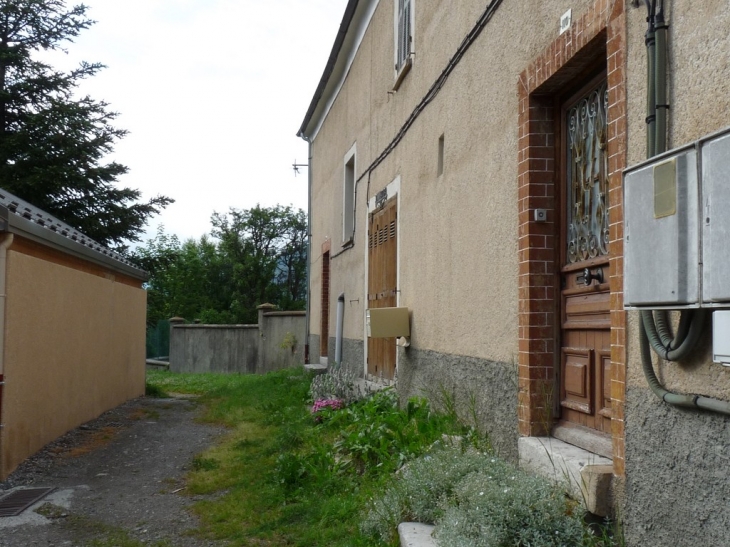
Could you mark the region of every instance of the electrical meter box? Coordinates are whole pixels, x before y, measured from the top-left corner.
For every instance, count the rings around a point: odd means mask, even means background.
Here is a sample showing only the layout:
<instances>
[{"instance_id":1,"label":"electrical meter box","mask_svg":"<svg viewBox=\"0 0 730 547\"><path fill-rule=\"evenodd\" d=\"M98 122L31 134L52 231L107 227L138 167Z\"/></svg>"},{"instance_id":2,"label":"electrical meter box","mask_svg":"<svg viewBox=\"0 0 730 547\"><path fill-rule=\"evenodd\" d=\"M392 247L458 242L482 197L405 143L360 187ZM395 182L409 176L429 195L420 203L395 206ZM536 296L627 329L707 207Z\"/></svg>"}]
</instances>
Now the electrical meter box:
<instances>
[{"instance_id":1,"label":"electrical meter box","mask_svg":"<svg viewBox=\"0 0 730 547\"><path fill-rule=\"evenodd\" d=\"M699 249L697 152L694 145L659 156L626 171L624 175L624 302L626 308L669 308L676 309L699 306Z\"/></svg>"},{"instance_id":2,"label":"electrical meter box","mask_svg":"<svg viewBox=\"0 0 730 547\"><path fill-rule=\"evenodd\" d=\"M366 321L368 337L377 338L404 337L410 337L409 309L405 307L389 307L387 308L371 308L366 311Z\"/></svg>"},{"instance_id":3,"label":"electrical meter box","mask_svg":"<svg viewBox=\"0 0 730 547\"><path fill-rule=\"evenodd\" d=\"M679 309L695 307L730 308L730 219L730 128L701 139L692 144L663 154L624 171L624 304L627 309L653 309L662 308Z\"/></svg>"}]
</instances>

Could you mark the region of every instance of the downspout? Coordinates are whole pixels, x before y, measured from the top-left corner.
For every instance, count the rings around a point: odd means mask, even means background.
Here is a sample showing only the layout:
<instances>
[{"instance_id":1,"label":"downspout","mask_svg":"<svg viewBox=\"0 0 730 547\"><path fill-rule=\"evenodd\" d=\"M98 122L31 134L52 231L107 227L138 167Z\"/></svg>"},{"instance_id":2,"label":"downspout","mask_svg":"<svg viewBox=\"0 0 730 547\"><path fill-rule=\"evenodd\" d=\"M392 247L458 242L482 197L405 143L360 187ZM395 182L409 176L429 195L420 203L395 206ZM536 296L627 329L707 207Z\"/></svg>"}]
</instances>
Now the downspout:
<instances>
[{"instance_id":1,"label":"downspout","mask_svg":"<svg viewBox=\"0 0 730 547\"><path fill-rule=\"evenodd\" d=\"M311 288L310 284L311 278L311 262L312 234L311 223L312 185L312 145L311 141L308 137L301 135L308 145L308 183L307 206L307 246L306 269L306 303L305 326L305 337L304 364L310 364L310 325L311 303Z\"/></svg>"},{"instance_id":2,"label":"downspout","mask_svg":"<svg viewBox=\"0 0 730 547\"><path fill-rule=\"evenodd\" d=\"M344 314L344 306L345 294L341 293L338 298L337 308L336 325L335 364L341 367L342 361L343 328Z\"/></svg>"},{"instance_id":3,"label":"downspout","mask_svg":"<svg viewBox=\"0 0 730 547\"><path fill-rule=\"evenodd\" d=\"M4 375L5 339L5 313L6 309L7 251L12 243L14 238L13 234L6 233L0 242L0 477L3 477L2 461L4 438L4 424L2 420L3 400L3 392L5 384Z\"/></svg>"},{"instance_id":4,"label":"downspout","mask_svg":"<svg viewBox=\"0 0 730 547\"><path fill-rule=\"evenodd\" d=\"M645 310L640 312L640 323L639 328L642 368L648 384L653 393L663 401L674 406L707 410L730 416L730 402L694 394L680 394L669 391L664 387L655 374L652 362L651 347L660 358L669 361L678 361L686 357L693 351L701 336L707 315L705 309L682 310L676 335L672 335L669 317L666 310ZM664 1L660 0L660 5L657 12L656 0L644 0L649 12L646 40L648 63L647 102L647 158L667 151L667 112L669 108L666 92L666 55L668 26L664 18Z\"/></svg>"},{"instance_id":5,"label":"downspout","mask_svg":"<svg viewBox=\"0 0 730 547\"><path fill-rule=\"evenodd\" d=\"M667 79L666 75L667 67L667 60L666 56L667 42L668 26L665 22L664 13L664 1L660 0L660 5L654 18L655 52L654 58L656 74L655 89L655 98L654 109L656 118L655 137L655 153L659 154L667 150L667 111L670 107L667 103Z\"/></svg>"}]
</instances>

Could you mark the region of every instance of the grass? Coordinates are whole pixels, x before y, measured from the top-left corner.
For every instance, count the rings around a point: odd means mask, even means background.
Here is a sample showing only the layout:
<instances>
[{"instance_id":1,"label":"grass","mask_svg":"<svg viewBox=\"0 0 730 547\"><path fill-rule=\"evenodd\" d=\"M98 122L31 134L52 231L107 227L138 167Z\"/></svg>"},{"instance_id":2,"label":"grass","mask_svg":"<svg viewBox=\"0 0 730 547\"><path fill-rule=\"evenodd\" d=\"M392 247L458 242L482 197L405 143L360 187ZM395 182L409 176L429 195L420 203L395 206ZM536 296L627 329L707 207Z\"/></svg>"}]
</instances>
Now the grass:
<instances>
[{"instance_id":1,"label":"grass","mask_svg":"<svg viewBox=\"0 0 730 547\"><path fill-rule=\"evenodd\" d=\"M567 500L562 492L540 479L528 476L491 454L488 439L459 424L454 407L445 414L434 413L424 399L412 399L402 408L398 408L395 392L387 389L338 409L325 408L311 415L310 377L300 368L263 375L211 375L175 374L163 371L148 371L148 384L164 392L197 394L204 409L202 420L229 428L223 441L193 458L185 492L202 498L193 505L202 522L195 534L202 538L228 541L229 545L361 547L398 545L394 530L399 521L411 518L436 523L445 545L572 545L608 547L612 542L606 531L603 538L590 533L582 521L580 504ZM496 542L487 544L480 540L488 532ZM326 393L328 400L338 393Z\"/></svg>"},{"instance_id":2,"label":"grass","mask_svg":"<svg viewBox=\"0 0 730 547\"><path fill-rule=\"evenodd\" d=\"M209 375L177 374L161 371L148 371L148 383L166 392L198 394L204 408L203 421L227 426L230 431L221 443L196 456L187 479L187 493L205 497L193 507L203 522L198 532L202 538L228 540L231 545L364 546L388 544L361 533L359 525L369 501L388 483L394 471L406 461L422 454L431 443L442 435L465 432L452 417L432 413L425 401L412 400L403 411L398 410L394 391L387 391L339 410L323 410L316 421L310 411L310 377L300 368L261 376L245 375Z\"/></svg>"}]
</instances>

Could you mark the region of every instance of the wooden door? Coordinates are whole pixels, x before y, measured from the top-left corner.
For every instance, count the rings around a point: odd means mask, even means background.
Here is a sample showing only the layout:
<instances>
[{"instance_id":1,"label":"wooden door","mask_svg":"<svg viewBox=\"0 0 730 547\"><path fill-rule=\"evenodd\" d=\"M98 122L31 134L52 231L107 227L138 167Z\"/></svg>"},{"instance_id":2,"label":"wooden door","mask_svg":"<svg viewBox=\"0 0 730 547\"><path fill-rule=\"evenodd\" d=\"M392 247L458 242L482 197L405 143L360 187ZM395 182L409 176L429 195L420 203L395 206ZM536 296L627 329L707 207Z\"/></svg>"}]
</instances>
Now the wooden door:
<instances>
[{"instance_id":1,"label":"wooden door","mask_svg":"<svg viewBox=\"0 0 730 547\"><path fill-rule=\"evenodd\" d=\"M368 235L368 308L396 307L397 303L397 198L391 198L381 208L370 215ZM369 375L390 380L395 377L396 359L396 338L372 338L368 337L367 368Z\"/></svg>"},{"instance_id":2,"label":"wooden door","mask_svg":"<svg viewBox=\"0 0 730 547\"><path fill-rule=\"evenodd\" d=\"M561 252L561 343L559 376L560 426L587 429L602 436L611 433L610 368L610 323L608 190L607 123L606 116L607 90L605 80L590 84L563 106L563 212Z\"/></svg>"},{"instance_id":3,"label":"wooden door","mask_svg":"<svg viewBox=\"0 0 730 547\"><path fill-rule=\"evenodd\" d=\"M321 285L321 305L320 328L320 356L326 359L328 358L329 338L329 330L330 292L329 288L330 276L330 252L328 251L323 253L322 260Z\"/></svg>"}]
</instances>

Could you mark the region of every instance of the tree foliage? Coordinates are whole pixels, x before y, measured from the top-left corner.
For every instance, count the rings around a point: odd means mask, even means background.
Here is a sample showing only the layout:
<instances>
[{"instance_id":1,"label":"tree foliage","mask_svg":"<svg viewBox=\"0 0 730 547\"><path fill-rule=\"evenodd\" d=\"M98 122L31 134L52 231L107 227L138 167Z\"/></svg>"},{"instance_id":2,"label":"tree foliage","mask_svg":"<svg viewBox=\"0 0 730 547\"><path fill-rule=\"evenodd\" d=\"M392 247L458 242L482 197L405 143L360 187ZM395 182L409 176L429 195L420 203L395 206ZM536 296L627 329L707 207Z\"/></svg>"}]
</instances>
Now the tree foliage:
<instances>
[{"instance_id":1,"label":"tree foliage","mask_svg":"<svg viewBox=\"0 0 730 547\"><path fill-rule=\"evenodd\" d=\"M257 305L267 302L286 310L304 309L306 281L306 214L300 209L279 205L271 208L257 207L245 210L232 209L226 214L215 213L211 219L213 240L205 235L198 241L192 239L181 243L177 237L166 235L161 227L158 231L157 236L135 251L133 258L139 266L150 272L148 287L148 323L153 324L162 319L178 316L207 323L255 323L257 319Z\"/></svg>"},{"instance_id":2,"label":"tree foliage","mask_svg":"<svg viewBox=\"0 0 730 547\"><path fill-rule=\"evenodd\" d=\"M64 45L94 23L86 15L86 7L82 5L67 8L64 0L1 0L0 5L0 183L3 188L43 209L103 244L123 250L125 240L137 241L148 219L174 200L160 195L145 203L138 201L142 194L138 190L116 187L117 178L127 172L127 167L116 162L105 163L104 157L112 151L116 141L126 135L126 131L113 126L117 113L110 111L108 103L85 96L77 98L75 94L81 80L96 75L104 66L97 63L84 63L69 72L58 71L33 56L43 50L64 50Z\"/></svg>"}]
</instances>

